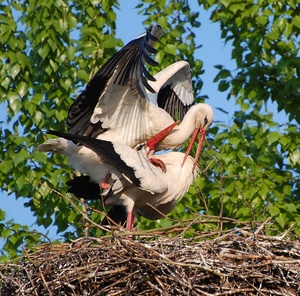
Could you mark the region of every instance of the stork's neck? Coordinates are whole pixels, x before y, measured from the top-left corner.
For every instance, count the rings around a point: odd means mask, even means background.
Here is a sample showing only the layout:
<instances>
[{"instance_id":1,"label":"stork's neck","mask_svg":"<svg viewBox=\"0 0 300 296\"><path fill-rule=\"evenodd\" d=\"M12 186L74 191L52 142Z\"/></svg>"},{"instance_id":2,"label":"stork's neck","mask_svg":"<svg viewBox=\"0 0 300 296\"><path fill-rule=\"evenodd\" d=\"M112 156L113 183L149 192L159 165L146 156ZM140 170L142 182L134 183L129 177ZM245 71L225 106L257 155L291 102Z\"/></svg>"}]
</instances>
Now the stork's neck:
<instances>
[{"instance_id":1,"label":"stork's neck","mask_svg":"<svg viewBox=\"0 0 300 296\"><path fill-rule=\"evenodd\" d=\"M161 146L165 146L167 148L176 148L180 146L187 141L187 140L192 134L195 128L195 119L197 115L197 113L199 109L194 107L198 106L197 105L193 105L189 110L184 117L182 121L178 127L174 128L166 138L162 141Z\"/></svg>"}]
</instances>

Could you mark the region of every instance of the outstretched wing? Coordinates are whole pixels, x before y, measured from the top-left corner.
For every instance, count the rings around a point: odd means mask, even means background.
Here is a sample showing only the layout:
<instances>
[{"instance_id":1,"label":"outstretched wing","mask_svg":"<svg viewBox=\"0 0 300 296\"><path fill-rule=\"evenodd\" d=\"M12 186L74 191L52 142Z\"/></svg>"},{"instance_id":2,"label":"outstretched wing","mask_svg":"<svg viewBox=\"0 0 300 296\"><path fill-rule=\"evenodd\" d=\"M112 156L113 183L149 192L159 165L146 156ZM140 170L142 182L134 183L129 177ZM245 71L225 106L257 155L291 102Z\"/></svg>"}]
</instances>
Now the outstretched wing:
<instances>
[{"instance_id":1,"label":"outstretched wing","mask_svg":"<svg viewBox=\"0 0 300 296\"><path fill-rule=\"evenodd\" d=\"M146 80L154 80L146 68L145 63L154 66L158 63L149 57L149 54L157 52L153 47L155 43L162 35L162 30L160 26L153 26L144 34L131 41L105 63L93 77L87 85L84 91L82 92L71 106L68 113L67 121L69 133L94 137L105 131L100 120L92 122L91 118L94 114L99 100L105 91L108 85L124 86L128 86L134 94L138 94L140 97L145 98L146 89L151 92L155 92Z\"/></svg>"},{"instance_id":2,"label":"outstretched wing","mask_svg":"<svg viewBox=\"0 0 300 296\"><path fill-rule=\"evenodd\" d=\"M181 61L174 63L164 69L154 76L155 80L154 82L150 82L150 84L157 92L157 102L158 106L168 112L175 121L178 120L182 121L183 118L189 109L194 103L194 99L191 76L189 63L185 61ZM148 95L151 97L151 94Z\"/></svg>"}]
</instances>

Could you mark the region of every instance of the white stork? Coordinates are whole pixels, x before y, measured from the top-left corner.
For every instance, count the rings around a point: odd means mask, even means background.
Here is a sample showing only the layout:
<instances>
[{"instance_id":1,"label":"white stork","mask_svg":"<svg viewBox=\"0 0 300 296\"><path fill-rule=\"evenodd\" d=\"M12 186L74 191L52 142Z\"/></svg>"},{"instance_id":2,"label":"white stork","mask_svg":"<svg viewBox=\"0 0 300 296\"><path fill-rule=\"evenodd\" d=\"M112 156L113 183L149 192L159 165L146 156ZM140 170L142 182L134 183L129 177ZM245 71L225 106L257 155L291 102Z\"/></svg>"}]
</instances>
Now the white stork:
<instances>
[{"instance_id":1,"label":"white stork","mask_svg":"<svg viewBox=\"0 0 300 296\"><path fill-rule=\"evenodd\" d=\"M184 162L198 134L201 134L195 159L196 166L207 128L213 122L213 111L209 105L200 103L192 106L194 102L189 64L184 61L176 62L152 77L145 67L145 63L154 65L158 64L149 57L149 53L155 53L153 46L162 34L161 26L153 26L148 32L131 41L110 59L105 64L94 76L69 109L67 121L69 134L80 135L115 142L119 142L132 147L149 139L166 127L174 123L175 116L179 114L182 121L165 139L161 141L156 149L175 148L180 146L193 134ZM71 141L61 138L49 140L39 146L39 151L62 153L68 156L70 164L81 173L89 175L95 183L104 182L109 169L104 169L103 163L97 154L87 147L78 145ZM149 143L151 150L156 148Z\"/></svg>"},{"instance_id":2,"label":"white stork","mask_svg":"<svg viewBox=\"0 0 300 296\"><path fill-rule=\"evenodd\" d=\"M133 229L135 214L138 212L145 217L149 219L158 219L169 213L175 207L177 200L185 194L195 178L197 174L197 169L194 169L194 161L192 157L188 156L183 167L182 164L186 154L179 152L169 152L165 154L156 155L157 159L163 162L166 167L165 173L161 167L151 163L148 158L149 148L146 143L139 145L134 149L120 142L113 142L77 135L61 133L54 131L47 132L69 140L78 142L91 149L105 162L118 169L122 177L117 180L110 188L105 199L105 205L122 206L126 208L126 228L129 230ZM118 220L122 221L122 215L119 217L115 215ZM149 139L155 141L160 135L154 139ZM122 207L117 210L122 210ZM83 185L84 181L79 187Z\"/></svg>"}]
</instances>

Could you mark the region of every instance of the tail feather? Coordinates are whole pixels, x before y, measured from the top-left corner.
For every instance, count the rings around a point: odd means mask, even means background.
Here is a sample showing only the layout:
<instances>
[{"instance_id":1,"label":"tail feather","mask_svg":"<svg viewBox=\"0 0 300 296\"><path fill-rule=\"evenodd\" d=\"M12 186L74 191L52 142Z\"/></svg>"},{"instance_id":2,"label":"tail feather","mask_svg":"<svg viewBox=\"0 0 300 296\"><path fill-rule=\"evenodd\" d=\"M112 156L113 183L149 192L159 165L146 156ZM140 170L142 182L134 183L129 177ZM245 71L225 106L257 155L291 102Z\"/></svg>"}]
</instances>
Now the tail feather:
<instances>
[{"instance_id":1,"label":"tail feather","mask_svg":"<svg viewBox=\"0 0 300 296\"><path fill-rule=\"evenodd\" d=\"M48 152L61 153L65 150L67 146L66 144L66 140L62 138L57 138L55 139L50 139L43 143L38 146L38 151L41 152Z\"/></svg>"}]
</instances>

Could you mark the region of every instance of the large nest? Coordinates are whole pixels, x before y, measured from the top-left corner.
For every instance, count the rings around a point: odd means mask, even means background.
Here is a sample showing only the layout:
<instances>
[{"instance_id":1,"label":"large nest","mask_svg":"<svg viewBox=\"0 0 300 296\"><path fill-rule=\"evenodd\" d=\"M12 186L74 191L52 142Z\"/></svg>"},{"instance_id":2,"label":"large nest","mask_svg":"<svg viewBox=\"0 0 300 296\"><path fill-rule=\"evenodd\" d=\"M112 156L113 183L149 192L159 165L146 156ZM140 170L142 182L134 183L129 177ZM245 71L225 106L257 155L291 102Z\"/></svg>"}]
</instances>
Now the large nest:
<instances>
[{"instance_id":1,"label":"large nest","mask_svg":"<svg viewBox=\"0 0 300 296\"><path fill-rule=\"evenodd\" d=\"M220 233L216 235L203 234L196 238L190 239L185 239L180 236L174 237L159 235L125 234L113 232L110 237L94 238L81 238L69 244L65 243L56 245L50 244L45 244L29 251L17 261L8 263L0 266L0 276L2 283L0 287L0 295L158 295L300 295L300 242L296 240L288 240L286 234L277 237L264 235L262 228L252 231L246 227L225 233Z\"/></svg>"}]
</instances>

